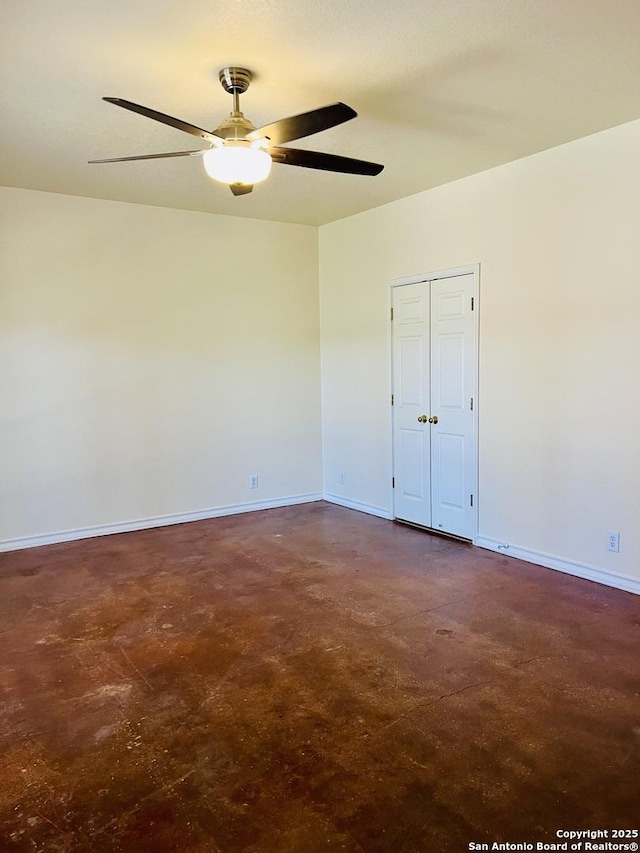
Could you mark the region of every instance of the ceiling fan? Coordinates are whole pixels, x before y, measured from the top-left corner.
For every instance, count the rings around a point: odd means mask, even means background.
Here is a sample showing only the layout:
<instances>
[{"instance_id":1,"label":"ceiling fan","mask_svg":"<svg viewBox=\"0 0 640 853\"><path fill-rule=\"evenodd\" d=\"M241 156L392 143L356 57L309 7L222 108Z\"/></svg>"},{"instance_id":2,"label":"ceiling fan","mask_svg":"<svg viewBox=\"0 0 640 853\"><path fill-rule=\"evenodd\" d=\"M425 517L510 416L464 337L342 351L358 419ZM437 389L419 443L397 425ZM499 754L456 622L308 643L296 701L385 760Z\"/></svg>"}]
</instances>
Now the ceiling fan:
<instances>
[{"instance_id":1,"label":"ceiling fan","mask_svg":"<svg viewBox=\"0 0 640 853\"><path fill-rule=\"evenodd\" d=\"M356 117L357 113L350 107L340 102L276 121L257 129L240 111L239 96L247 90L252 78L251 72L244 68L233 66L223 68L218 75L223 89L233 96L233 109L228 118L211 132L179 119L124 99L107 97L103 100L196 136L210 143L210 148L88 161L94 164L188 156L202 156L206 173L214 179L228 185L235 196L251 193L254 185L268 177L273 162L326 171L375 176L384 169L382 165L356 159L301 149L282 147L282 144L323 131Z\"/></svg>"}]
</instances>

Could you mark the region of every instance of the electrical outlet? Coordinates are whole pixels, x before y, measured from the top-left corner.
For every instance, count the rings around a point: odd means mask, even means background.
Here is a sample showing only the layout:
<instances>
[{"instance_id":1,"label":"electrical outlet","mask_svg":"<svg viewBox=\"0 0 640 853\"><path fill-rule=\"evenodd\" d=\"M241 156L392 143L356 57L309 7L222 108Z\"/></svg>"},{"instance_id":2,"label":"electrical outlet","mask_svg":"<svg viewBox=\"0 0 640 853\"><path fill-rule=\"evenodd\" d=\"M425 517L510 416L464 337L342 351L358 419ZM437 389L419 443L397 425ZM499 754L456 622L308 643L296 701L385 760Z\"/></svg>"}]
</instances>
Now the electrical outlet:
<instances>
[{"instance_id":1,"label":"electrical outlet","mask_svg":"<svg viewBox=\"0 0 640 853\"><path fill-rule=\"evenodd\" d=\"M607 550L615 553L619 552L620 548L620 532L609 531L607 534Z\"/></svg>"},{"instance_id":2,"label":"electrical outlet","mask_svg":"<svg viewBox=\"0 0 640 853\"><path fill-rule=\"evenodd\" d=\"M249 488L252 489L257 489L259 486L259 478L257 474L249 476Z\"/></svg>"},{"instance_id":3,"label":"electrical outlet","mask_svg":"<svg viewBox=\"0 0 640 853\"><path fill-rule=\"evenodd\" d=\"M347 484L347 477L346 472L342 471L339 476L339 484L343 486Z\"/></svg>"}]
</instances>

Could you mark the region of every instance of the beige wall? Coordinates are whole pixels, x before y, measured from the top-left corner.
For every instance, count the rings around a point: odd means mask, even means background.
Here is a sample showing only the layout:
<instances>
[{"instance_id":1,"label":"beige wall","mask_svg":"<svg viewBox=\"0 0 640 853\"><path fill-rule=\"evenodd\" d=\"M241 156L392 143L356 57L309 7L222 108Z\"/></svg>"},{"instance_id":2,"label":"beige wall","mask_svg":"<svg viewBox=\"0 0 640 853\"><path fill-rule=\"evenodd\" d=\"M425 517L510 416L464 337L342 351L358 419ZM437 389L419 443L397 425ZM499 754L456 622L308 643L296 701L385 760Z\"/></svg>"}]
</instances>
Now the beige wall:
<instances>
[{"instance_id":1,"label":"beige wall","mask_svg":"<svg viewBox=\"0 0 640 853\"><path fill-rule=\"evenodd\" d=\"M0 541L229 505L315 494L321 490L317 265L317 230L313 228L3 188L0 189L0 224ZM259 473L259 490L248 490L248 475Z\"/></svg>"},{"instance_id":2,"label":"beige wall","mask_svg":"<svg viewBox=\"0 0 640 853\"><path fill-rule=\"evenodd\" d=\"M389 294L388 281L396 277L480 263L480 536L614 573L640 578L640 276L640 120L320 228L323 437L326 492L385 511L391 511ZM621 552L616 555L605 551L607 530L621 531ZM339 472L347 471L347 487L339 485Z\"/></svg>"},{"instance_id":3,"label":"beige wall","mask_svg":"<svg viewBox=\"0 0 640 853\"><path fill-rule=\"evenodd\" d=\"M0 188L0 541L247 503L312 496L321 490L317 230L312 228ZM391 513L389 279L480 262L480 538L640 580L640 444L636 437L640 420L640 122L635 122L320 228L320 259L324 488L329 495L383 513ZM621 531L621 553L605 551L607 530ZM260 475L260 489L250 492L247 477Z\"/></svg>"}]
</instances>

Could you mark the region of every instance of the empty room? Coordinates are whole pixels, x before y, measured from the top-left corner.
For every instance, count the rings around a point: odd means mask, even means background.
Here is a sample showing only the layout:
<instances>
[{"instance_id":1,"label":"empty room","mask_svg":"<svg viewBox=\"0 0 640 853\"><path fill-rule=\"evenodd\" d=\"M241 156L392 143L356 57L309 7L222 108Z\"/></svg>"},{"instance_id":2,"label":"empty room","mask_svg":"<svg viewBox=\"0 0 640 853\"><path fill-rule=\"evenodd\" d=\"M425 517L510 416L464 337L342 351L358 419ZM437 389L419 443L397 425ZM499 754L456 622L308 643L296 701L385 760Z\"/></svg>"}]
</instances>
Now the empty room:
<instances>
[{"instance_id":1,"label":"empty room","mask_svg":"<svg viewBox=\"0 0 640 853\"><path fill-rule=\"evenodd\" d=\"M4 0L0 9L0 684L0 850L234 853L455 853L474 850L637 850L640 812L640 442L640 5L634 0L435 0L259 3L131 0L127 4Z\"/></svg>"}]
</instances>

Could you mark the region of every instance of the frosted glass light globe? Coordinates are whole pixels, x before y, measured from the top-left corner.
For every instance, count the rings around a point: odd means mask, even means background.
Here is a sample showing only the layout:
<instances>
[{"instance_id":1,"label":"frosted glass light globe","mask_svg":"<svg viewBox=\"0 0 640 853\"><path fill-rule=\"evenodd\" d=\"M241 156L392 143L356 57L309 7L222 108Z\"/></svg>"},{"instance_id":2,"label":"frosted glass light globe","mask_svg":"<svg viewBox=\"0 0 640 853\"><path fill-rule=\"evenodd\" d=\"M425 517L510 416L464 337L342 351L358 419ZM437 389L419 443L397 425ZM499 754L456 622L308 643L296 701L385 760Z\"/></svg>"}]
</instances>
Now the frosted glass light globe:
<instances>
[{"instance_id":1,"label":"frosted glass light globe","mask_svg":"<svg viewBox=\"0 0 640 853\"><path fill-rule=\"evenodd\" d=\"M241 143L227 142L224 146L210 149L203 156L204 167L208 175L215 180L227 184L255 184L266 179L271 171L272 161L270 156L266 151L253 147L248 143Z\"/></svg>"}]
</instances>

